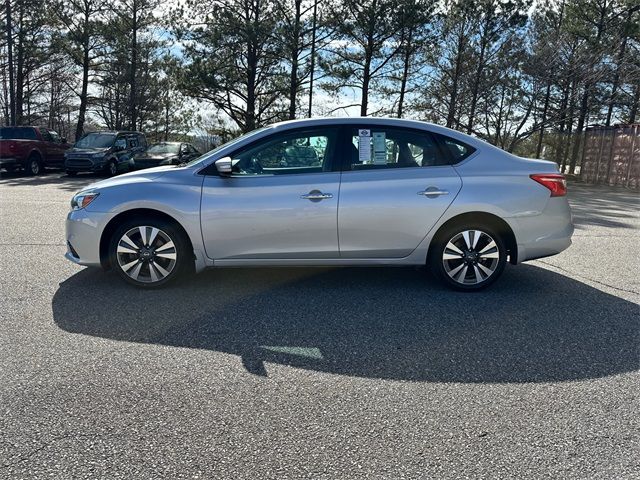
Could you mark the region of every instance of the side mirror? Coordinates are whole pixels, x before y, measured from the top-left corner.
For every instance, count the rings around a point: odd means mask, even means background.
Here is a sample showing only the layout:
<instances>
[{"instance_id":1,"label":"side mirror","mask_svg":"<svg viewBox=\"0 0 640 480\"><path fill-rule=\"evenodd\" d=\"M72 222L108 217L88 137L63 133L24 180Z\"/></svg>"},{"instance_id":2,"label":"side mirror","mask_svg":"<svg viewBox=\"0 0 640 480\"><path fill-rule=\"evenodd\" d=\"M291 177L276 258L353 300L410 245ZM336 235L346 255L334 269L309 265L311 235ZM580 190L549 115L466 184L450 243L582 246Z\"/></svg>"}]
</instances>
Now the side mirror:
<instances>
[{"instance_id":1,"label":"side mirror","mask_svg":"<svg viewBox=\"0 0 640 480\"><path fill-rule=\"evenodd\" d=\"M229 157L224 157L215 161L215 165L218 172L221 176L228 176L232 174L233 160Z\"/></svg>"},{"instance_id":2,"label":"side mirror","mask_svg":"<svg viewBox=\"0 0 640 480\"><path fill-rule=\"evenodd\" d=\"M61 138L61 143L65 144L67 143L67 139L64 137Z\"/></svg>"}]
</instances>

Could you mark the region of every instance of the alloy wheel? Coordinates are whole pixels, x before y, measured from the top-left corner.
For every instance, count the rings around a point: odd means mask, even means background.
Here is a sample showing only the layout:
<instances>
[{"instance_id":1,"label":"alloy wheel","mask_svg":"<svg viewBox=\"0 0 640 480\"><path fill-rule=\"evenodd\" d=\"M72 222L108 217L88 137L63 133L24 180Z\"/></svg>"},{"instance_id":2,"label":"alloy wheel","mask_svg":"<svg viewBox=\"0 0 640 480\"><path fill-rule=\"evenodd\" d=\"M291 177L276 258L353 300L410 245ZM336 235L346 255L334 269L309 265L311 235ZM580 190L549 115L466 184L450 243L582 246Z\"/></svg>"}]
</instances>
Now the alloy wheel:
<instances>
[{"instance_id":1,"label":"alloy wheel","mask_svg":"<svg viewBox=\"0 0 640 480\"><path fill-rule=\"evenodd\" d=\"M485 232L478 230L465 230L452 237L446 245L442 255L442 260L445 271L450 278L461 285L476 285L487 281L495 272L498 267L500 258L500 251L494 238Z\"/></svg>"},{"instance_id":2,"label":"alloy wheel","mask_svg":"<svg viewBox=\"0 0 640 480\"><path fill-rule=\"evenodd\" d=\"M30 173L32 173L34 175L38 175L40 171L40 164L38 160L37 159L33 159L30 163Z\"/></svg>"},{"instance_id":3,"label":"alloy wheel","mask_svg":"<svg viewBox=\"0 0 640 480\"><path fill-rule=\"evenodd\" d=\"M136 282L149 283L155 283L161 281L171 274L176 265L177 257L177 251L175 243L167 233L153 226L138 226L127 231L119 240L116 248L117 260L120 267L124 273Z\"/></svg>"}]
</instances>

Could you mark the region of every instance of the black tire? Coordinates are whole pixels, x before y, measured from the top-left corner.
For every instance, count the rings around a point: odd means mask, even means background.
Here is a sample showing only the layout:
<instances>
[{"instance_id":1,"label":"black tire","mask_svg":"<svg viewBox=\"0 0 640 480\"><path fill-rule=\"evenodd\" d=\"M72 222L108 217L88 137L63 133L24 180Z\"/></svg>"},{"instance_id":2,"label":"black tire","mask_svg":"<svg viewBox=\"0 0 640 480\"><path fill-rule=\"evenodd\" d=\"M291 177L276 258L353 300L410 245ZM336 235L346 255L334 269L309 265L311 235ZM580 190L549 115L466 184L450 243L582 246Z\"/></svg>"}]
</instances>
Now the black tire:
<instances>
[{"instance_id":1,"label":"black tire","mask_svg":"<svg viewBox=\"0 0 640 480\"><path fill-rule=\"evenodd\" d=\"M152 218L135 217L127 220L117 227L110 239L109 246L109 258L111 267L127 282L141 288L157 288L163 286L189 271L193 260L189 242L183 230L173 222ZM158 230L155 240L148 251L156 252L145 257L142 249L146 249L142 240L142 234L137 232L138 227L150 227ZM119 258L118 249L119 245L127 250L127 242L122 242L123 236L133 230L136 230L128 236L134 244L138 253L128 253L121 250ZM171 259L159 257L174 254L175 251L175 263L171 264ZM168 245L167 238L173 243L174 248L163 249L164 245ZM169 273L157 281L151 277L163 275L162 270ZM152 234L149 229L144 229L148 239ZM141 264L137 272L138 278L133 277L138 264ZM125 270L122 265L134 265Z\"/></svg>"},{"instance_id":2,"label":"black tire","mask_svg":"<svg viewBox=\"0 0 640 480\"><path fill-rule=\"evenodd\" d=\"M24 165L24 169L27 175L33 176L38 175L42 172L42 162L40 157L37 153L32 153L28 158Z\"/></svg>"},{"instance_id":3,"label":"black tire","mask_svg":"<svg viewBox=\"0 0 640 480\"><path fill-rule=\"evenodd\" d=\"M66 175L70 177L74 177L78 175L76 174L79 172L73 171L66 171Z\"/></svg>"},{"instance_id":4,"label":"black tire","mask_svg":"<svg viewBox=\"0 0 640 480\"><path fill-rule=\"evenodd\" d=\"M476 291L484 289L494 283L501 276L506 264L507 252L503 238L496 229L490 226L479 224L469 223L449 226L437 233L430 248L428 261L431 271L449 288L462 291ZM448 247L449 242L463 253L461 255ZM472 232L466 234L471 244L471 249L465 238L465 232ZM490 246L491 240L495 243L495 247ZM445 259L445 252L449 259ZM488 275L486 271L492 271ZM481 280L478 282L478 274Z\"/></svg>"},{"instance_id":5,"label":"black tire","mask_svg":"<svg viewBox=\"0 0 640 480\"><path fill-rule=\"evenodd\" d=\"M110 177L114 176L118 174L118 165L116 161L114 160L110 160L107 164L105 168L106 175Z\"/></svg>"}]
</instances>

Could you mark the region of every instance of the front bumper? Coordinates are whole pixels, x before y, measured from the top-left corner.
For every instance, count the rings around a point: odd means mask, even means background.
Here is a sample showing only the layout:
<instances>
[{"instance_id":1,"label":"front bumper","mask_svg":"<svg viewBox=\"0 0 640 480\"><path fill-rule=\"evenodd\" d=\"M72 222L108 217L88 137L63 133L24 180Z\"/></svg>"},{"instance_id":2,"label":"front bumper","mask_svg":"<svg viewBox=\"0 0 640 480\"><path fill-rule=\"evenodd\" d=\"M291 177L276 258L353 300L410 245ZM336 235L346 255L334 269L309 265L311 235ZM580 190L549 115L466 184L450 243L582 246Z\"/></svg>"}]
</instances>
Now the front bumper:
<instances>
[{"instance_id":1,"label":"front bumper","mask_svg":"<svg viewBox=\"0 0 640 480\"><path fill-rule=\"evenodd\" d=\"M66 230L65 238L67 246L67 250L65 257L76 264L88 266L100 266L100 244L101 236L105 226L112 217L111 214L105 213L89 212L83 209L70 211L67 216L65 228Z\"/></svg>"},{"instance_id":2,"label":"front bumper","mask_svg":"<svg viewBox=\"0 0 640 480\"><path fill-rule=\"evenodd\" d=\"M75 172L94 172L103 170L105 167L105 160L93 160L86 158L82 159L65 159L65 170Z\"/></svg>"}]
</instances>

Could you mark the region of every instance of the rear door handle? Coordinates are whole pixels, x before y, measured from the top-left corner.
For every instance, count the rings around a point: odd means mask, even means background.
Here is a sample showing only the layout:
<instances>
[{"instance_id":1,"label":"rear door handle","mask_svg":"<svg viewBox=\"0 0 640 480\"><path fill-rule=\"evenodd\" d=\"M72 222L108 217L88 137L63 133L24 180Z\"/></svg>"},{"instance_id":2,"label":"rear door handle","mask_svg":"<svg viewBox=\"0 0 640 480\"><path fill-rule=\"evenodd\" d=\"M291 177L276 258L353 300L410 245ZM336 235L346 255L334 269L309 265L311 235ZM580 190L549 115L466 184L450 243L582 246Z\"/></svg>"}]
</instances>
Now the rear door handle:
<instances>
[{"instance_id":1,"label":"rear door handle","mask_svg":"<svg viewBox=\"0 0 640 480\"><path fill-rule=\"evenodd\" d=\"M428 198L434 198L438 196L444 195L448 195L449 193L448 191L439 189L438 187L428 187L428 188L422 191L417 192L418 195L420 195L424 196Z\"/></svg>"},{"instance_id":2,"label":"rear door handle","mask_svg":"<svg viewBox=\"0 0 640 480\"><path fill-rule=\"evenodd\" d=\"M307 194L301 195L300 199L304 199L316 202L320 201L324 199L329 199L334 197L331 193L324 193L318 190L312 190Z\"/></svg>"}]
</instances>

